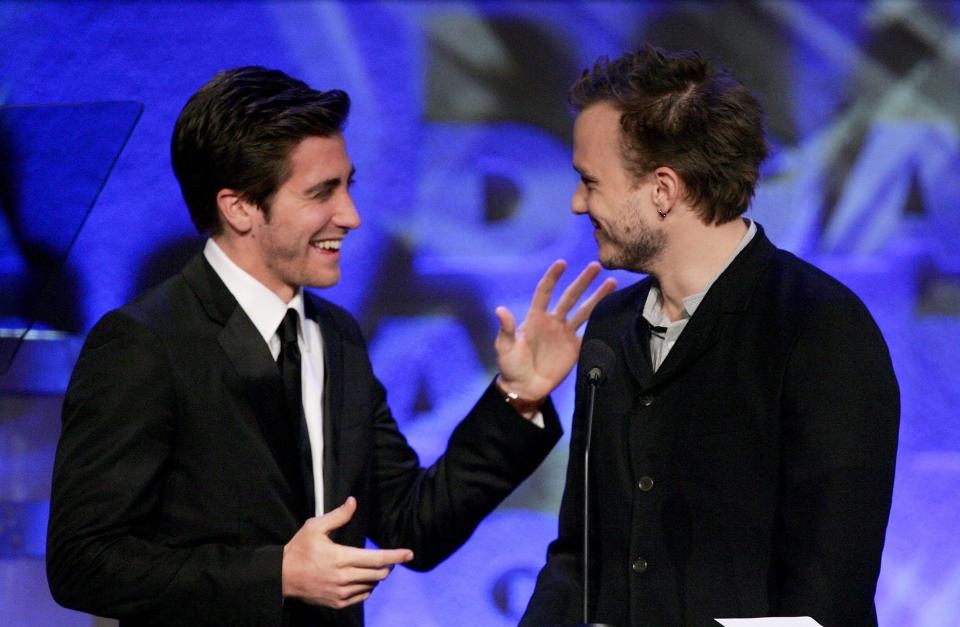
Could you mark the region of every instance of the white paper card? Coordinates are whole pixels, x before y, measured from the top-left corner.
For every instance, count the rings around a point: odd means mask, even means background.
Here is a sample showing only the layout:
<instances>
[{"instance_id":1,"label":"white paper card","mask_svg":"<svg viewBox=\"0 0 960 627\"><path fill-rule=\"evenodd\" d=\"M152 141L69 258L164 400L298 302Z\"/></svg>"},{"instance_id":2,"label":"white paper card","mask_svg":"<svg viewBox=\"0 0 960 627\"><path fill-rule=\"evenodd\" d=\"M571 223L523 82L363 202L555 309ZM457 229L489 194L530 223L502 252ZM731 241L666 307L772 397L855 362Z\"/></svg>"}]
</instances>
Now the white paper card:
<instances>
[{"instance_id":1,"label":"white paper card","mask_svg":"<svg viewBox=\"0 0 960 627\"><path fill-rule=\"evenodd\" d=\"M824 627L810 617L802 616L804 617L772 617L741 619L733 618L714 619L724 627Z\"/></svg>"}]
</instances>

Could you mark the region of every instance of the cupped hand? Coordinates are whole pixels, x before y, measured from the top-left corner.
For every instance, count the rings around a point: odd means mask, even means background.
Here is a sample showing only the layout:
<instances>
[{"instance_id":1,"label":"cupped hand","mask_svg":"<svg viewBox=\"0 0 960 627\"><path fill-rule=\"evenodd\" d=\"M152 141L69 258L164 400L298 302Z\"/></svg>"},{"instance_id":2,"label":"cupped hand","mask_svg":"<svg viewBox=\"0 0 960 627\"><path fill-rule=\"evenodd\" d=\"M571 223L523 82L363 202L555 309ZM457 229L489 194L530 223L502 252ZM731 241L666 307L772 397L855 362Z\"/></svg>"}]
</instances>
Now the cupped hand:
<instances>
[{"instance_id":1,"label":"cupped hand","mask_svg":"<svg viewBox=\"0 0 960 627\"><path fill-rule=\"evenodd\" d=\"M334 543L328 535L336 529L348 523L356 509L356 500L350 496L344 504L320 517L308 519L283 549L282 576L283 597L296 598L311 604L340 609L368 599L376 585L388 576L394 565L412 560L414 554L408 549L363 549Z\"/></svg>"}]
</instances>

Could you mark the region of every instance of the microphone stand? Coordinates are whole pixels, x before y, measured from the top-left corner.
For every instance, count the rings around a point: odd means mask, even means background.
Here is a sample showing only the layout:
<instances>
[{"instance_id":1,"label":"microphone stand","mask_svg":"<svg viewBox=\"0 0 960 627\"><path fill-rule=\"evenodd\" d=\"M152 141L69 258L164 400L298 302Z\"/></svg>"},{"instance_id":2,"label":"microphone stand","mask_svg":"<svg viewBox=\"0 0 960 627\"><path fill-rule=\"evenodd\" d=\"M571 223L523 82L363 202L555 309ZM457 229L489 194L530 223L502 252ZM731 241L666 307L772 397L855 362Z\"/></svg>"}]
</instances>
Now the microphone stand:
<instances>
[{"instance_id":1,"label":"microphone stand","mask_svg":"<svg viewBox=\"0 0 960 627\"><path fill-rule=\"evenodd\" d=\"M592 446L592 437L594 417L596 412L596 404L599 387L605 382L608 371L612 371L616 362L616 357L612 349L601 340L591 339L586 342L582 350L582 363L594 364L587 372L586 376L590 389L586 425L583 474L583 576L582 622L575 627L611 627L603 623L589 623L590 567L590 450Z\"/></svg>"},{"instance_id":2,"label":"microphone stand","mask_svg":"<svg viewBox=\"0 0 960 627\"><path fill-rule=\"evenodd\" d=\"M587 417L585 449L584 453L583 526L583 600L582 604L583 616L583 625L596 625L589 622L589 521L590 497L589 480L590 476L589 463L597 391L604 379L604 373L600 367L592 367L588 373L588 377L590 388L589 404Z\"/></svg>"},{"instance_id":3,"label":"microphone stand","mask_svg":"<svg viewBox=\"0 0 960 627\"><path fill-rule=\"evenodd\" d=\"M584 456L584 488L583 539L583 622L588 623L589 565L589 456L591 442L593 418L597 388L596 383L590 382L590 400L587 423L586 445Z\"/></svg>"}]
</instances>

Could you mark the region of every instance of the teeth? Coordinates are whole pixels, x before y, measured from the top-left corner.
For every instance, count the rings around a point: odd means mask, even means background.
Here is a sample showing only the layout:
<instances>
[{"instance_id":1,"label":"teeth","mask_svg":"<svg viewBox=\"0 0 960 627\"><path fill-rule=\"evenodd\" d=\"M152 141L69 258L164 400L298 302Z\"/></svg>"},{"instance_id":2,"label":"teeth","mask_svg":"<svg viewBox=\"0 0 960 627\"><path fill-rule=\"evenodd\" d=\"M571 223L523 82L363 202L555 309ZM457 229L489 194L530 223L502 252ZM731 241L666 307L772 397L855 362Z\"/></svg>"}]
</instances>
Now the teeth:
<instances>
[{"instance_id":1,"label":"teeth","mask_svg":"<svg viewBox=\"0 0 960 627\"><path fill-rule=\"evenodd\" d=\"M318 240L311 242L311 245L317 248L328 250L339 250L341 247L341 240Z\"/></svg>"}]
</instances>

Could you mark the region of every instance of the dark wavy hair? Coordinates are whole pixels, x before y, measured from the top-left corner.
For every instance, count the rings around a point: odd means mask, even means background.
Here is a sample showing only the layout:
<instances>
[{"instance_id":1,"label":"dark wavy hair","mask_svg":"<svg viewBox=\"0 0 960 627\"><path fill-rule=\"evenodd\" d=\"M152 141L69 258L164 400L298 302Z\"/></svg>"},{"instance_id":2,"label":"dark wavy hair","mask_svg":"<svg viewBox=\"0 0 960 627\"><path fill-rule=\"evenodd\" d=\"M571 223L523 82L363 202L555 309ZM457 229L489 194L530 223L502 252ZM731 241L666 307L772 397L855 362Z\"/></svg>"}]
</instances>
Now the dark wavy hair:
<instances>
[{"instance_id":1,"label":"dark wavy hair","mask_svg":"<svg viewBox=\"0 0 960 627\"><path fill-rule=\"evenodd\" d=\"M625 166L637 180L661 165L677 171L685 184L688 201L695 206L705 224L721 224L733 220L746 211L753 195L761 162L769 155L763 125L764 112L756 97L727 71L714 67L711 61L694 52L668 52L647 44L641 50L623 55L612 61L602 56L591 69L586 69L570 90L569 103L579 111L599 102L608 102L621 112L621 147Z\"/></svg>"},{"instance_id":2,"label":"dark wavy hair","mask_svg":"<svg viewBox=\"0 0 960 627\"><path fill-rule=\"evenodd\" d=\"M171 146L172 165L194 224L198 231L216 234L222 230L216 199L217 193L224 188L234 189L245 200L258 206L268 215L273 194L290 177L289 154L303 139L313 136L327 137L340 132L348 116L350 104L348 95L341 90L318 91L280 71L256 66L248 66L219 72L187 101L175 125Z\"/></svg>"}]
</instances>

